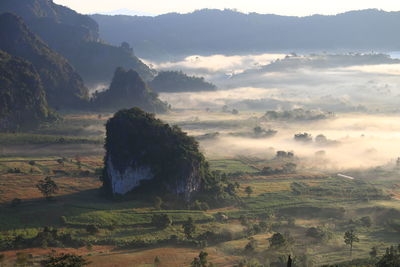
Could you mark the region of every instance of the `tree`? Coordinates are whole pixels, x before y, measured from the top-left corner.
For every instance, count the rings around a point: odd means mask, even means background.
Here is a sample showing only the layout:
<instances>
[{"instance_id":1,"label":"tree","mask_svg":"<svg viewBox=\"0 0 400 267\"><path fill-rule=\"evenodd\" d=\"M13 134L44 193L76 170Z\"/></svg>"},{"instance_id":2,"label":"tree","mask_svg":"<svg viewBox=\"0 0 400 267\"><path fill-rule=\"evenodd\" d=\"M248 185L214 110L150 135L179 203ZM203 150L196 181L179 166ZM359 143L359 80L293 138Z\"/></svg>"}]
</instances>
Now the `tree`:
<instances>
[{"instance_id":1,"label":"tree","mask_svg":"<svg viewBox=\"0 0 400 267\"><path fill-rule=\"evenodd\" d=\"M167 214L156 214L152 216L152 225L160 229L164 229L171 225L172 224L172 220L170 218Z\"/></svg>"},{"instance_id":2,"label":"tree","mask_svg":"<svg viewBox=\"0 0 400 267\"><path fill-rule=\"evenodd\" d=\"M86 230L89 234L93 235L99 233L100 231L98 227L98 226L91 224L93 225L87 225Z\"/></svg>"},{"instance_id":3,"label":"tree","mask_svg":"<svg viewBox=\"0 0 400 267\"><path fill-rule=\"evenodd\" d=\"M156 267L160 266L161 262L158 256L156 256L154 260L154 266Z\"/></svg>"},{"instance_id":4,"label":"tree","mask_svg":"<svg viewBox=\"0 0 400 267\"><path fill-rule=\"evenodd\" d=\"M253 192L253 190L251 186L247 186L245 189L245 191L248 196L249 198L250 196Z\"/></svg>"},{"instance_id":5,"label":"tree","mask_svg":"<svg viewBox=\"0 0 400 267\"><path fill-rule=\"evenodd\" d=\"M190 216L187 221L182 225L184 232L187 238L187 239L191 239L194 232L195 232L196 228L196 227L192 218Z\"/></svg>"},{"instance_id":6,"label":"tree","mask_svg":"<svg viewBox=\"0 0 400 267\"><path fill-rule=\"evenodd\" d=\"M154 205L155 209L160 210L163 203L162 199L160 197L156 196L154 200Z\"/></svg>"},{"instance_id":7,"label":"tree","mask_svg":"<svg viewBox=\"0 0 400 267\"><path fill-rule=\"evenodd\" d=\"M344 240L345 244L350 246L350 258L352 255L353 245L355 242L359 242L359 238L358 237L353 229L346 231L344 235Z\"/></svg>"},{"instance_id":8,"label":"tree","mask_svg":"<svg viewBox=\"0 0 400 267\"><path fill-rule=\"evenodd\" d=\"M372 257L370 258L376 258L378 254L378 250L377 246L373 246L375 247L372 247L370 253L369 251L369 255Z\"/></svg>"},{"instance_id":9,"label":"tree","mask_svg":"<svg viewBox=\"0 0 400 267\"><path fill-rule=\"evenodd\" d=\"M85 266L90 264L90 262L89 262L81 256L79 256L72 254L62 254L58 256L50 256L49 259L42 262L44 267L80 267Z\"/></svg>"},{"instance_id":10,"label":"tree","mask_svg":"<svg viewBox=\"0 0 400 267\"><path fill-rule=\"evenodd\" d=\"M276 248L284 246L286 244L286 240L284 236L280 233L276 233L271 237L270 242L270 246Z\"/></svg>"},{"instance_id":11,"label":"tree","mask_svg":"<svg viewBox=\"0 0 400 267\"><path fill-rule=\"evenodd\" d=\"M246 253L250 253L254 252L257 247L257 242L254 238L250 238L248 243L246 245L244 249Z\"/></svg>"},{"instance_id":12,"label":"tree","mask_svg":"<svg viewBox=\"0 0 400 267\"><path fill-rule=\"evenodd\" d=\"M46 177L44 180L40 180L38 184L36 186L46 199L47 200L51 200L53 196L59 189L57 185L50 177Z\"/></svg>"},{"instance_id":13,"label":"tree","mask_svg":"<svg viewBox=\"0 0 400 267\"><path fill-rule=\"evenodd\" d=\"M386 249L386 252L378 262L376 265L376 267L395 267L400 266L400 244L397 248L393 246L390 246L392 247Z\"/></svg>"},{"instance_id":14,"label":"tree","mask_svg":"<svg viewBox=\"0 0 400 267\"><path fill-rule=\"evenodd\" d=\"M195 257L191 264L191 267L210 267L214 265L211 263L208 264L208 258L207 260L208 254L209 253L202 251L201 251L198 257Z\"/></svg>"},{"instance_id":15,"label":"tree","mask_svg":"<svg viewBox=\"0 0 400 267\"><path fill-rule=\"evenodd\" d=\"M362 226L367 227L371 227L372 225L372 220L370 216L365 216L360 219L360 224L361 222Z\"/></svg>"}]
</instances>

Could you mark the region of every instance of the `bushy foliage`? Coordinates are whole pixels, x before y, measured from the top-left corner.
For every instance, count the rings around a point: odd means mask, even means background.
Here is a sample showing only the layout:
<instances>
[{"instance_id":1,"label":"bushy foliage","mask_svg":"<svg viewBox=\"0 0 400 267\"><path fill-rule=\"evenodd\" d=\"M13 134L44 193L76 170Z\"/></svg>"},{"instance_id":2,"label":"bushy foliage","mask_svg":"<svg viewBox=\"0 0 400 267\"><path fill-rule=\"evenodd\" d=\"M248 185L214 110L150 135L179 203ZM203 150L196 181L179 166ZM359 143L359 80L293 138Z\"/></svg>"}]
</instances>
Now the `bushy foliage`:
<instances>
[{"instance_id":1,"label":"bushy foliage","mask_svg":"<svg viewBox=\"0 0 400 267\"><path fill-rule=\"evenodd\" d=\"M187 221L183 223L182 227L184 231L185 235L187 239L192 239L193 235L194 234L196 230L196 226L192 218L190 216Z\"/></svg>"},{"instance_id":2,"label":"bushy foliage","mask_svg":"<svg viewBox=\"0 0 400 267\"><path fill-rule=\"evenodd\" d=\"M49 48L39 37L32 33L22 19L10 13L5 13L0 16L0 38L2 41L0 44L0 49L31 62L38 73L46 93L47 100L50 106L55 108L60 107L75 107L83 105L82 101L88 97L88 91L79 75L75 71L65 58L60 55Z\"/></svg>"},{"instance_id":3,"label":"bushy foliage","mask_svg":"<svg viewBox=\"0 0 400 267\"><path fill-rule=\"evenodd\" d=\"M114 168L122 172L133 163L136 166L150 166L151 170L154 175L154 179L144 182L141 188L148 194L154 193L158 192L164 194L168 192L176 194L192 194L187 187L191 183L191 190L200 190L201 186L210 176L208 164L200 151L198 144L194 138L190 137L179 128L175 126L171 127L160 120L155 118L153 114L144 112L138 108L134 108L129 110L122 110L116 113L114 117L107 122L107 134L105 147L107 152L105 159L105 170L103 179L104 187L112 194L107 159L112 161ZM180 188L174 186L180 185L189 191L183 193Z\"/></svg>"},{"instance_id":4,"label":"bushy foliage","mask_svg":"<svg viewBox=\"0 0 400 267\"><path fill-rule=\"evenodd\" d=\"M56 118L48 107L45 94L40 77L33 66L28 62L10 55L0 50L0 131L10 131L27 130L38 127L42 123L54 120Z\"/></svg>"},{"instance_id":5,"label":"bushy foliage","mask_svg":"<svg viewBox=\"0 0 400 267\"><path fill-rule=\"evenodd\" d=\"M62 255L54 256L50 256L49 259L43 261L42 264L45 267L80 267L85 266L90 264L90 262L85 259L81 256L79 256L72 254L60 254Z\"/></svg>"},{"instance_id":6,"label":"bushy foliage","mask_svg":"<svg viewBox=\"0 0 400 267\"><path fill-rule=\"evenodd\" d=\"M389 248L387 248L385 253L375 266L378 267L391 267L400 266L400 245L396 247L392 246Z\"/></svg>"},{"instance_id":7,"label":"bushy foliage","mask_svg":"<svg viewBox=\"0 0 400 267\"><path fill-rule=\"evenodd\" d=\"M158 92L174 92L197 91L205 91L216 90L216 86L212 84L205 81L203 77L188 76L181 71L163 71L158 74L150 84L153 89Z\"/></svg>"},{"instance_id":8,"label":"bushy foliage","mask_svg":"<svg viewBox=\"0 0 400 267\"><path fill-rule=\"evenodd\" d=\"M40 180L36 186L38 189L43 195L47 200L51 200L54 194L59 190L58 185L50 178L52 177L47 177L43 180Z\"/></svg>"},{"instance_id":9,"label":"bushy foliage","mask_svg":"<svg viewBox=\"0 0 400 267\"><path fill-rule=\"evenodd\" d=\"M279 248L286 245L287 241L285 237L280 233L275 233L270 239L270 246L274 248Z\"/></svg>"},{"instance_id":10,"label":"bushy foliage","mask_svg":"<svg viewBox=\"0 0 400 267\"><path fill-rule=\"evenodd\" d=\"M290 162L286 163L281 167L279 168L273 168L268 166L263 168L261 171L262 176L263 175L267 175L284 174L295 173L297 168L297 164Z\"/></svg>"},{"instance_id":11,"label":"bushy foliage","mask_svg":"<svg viewBox=\"0 0 400 267\"><path fill-rule=\"evenodd\" d=\"M334 114L329 112L324 112L316 110L306 110L299 108L297 109L280 111L276 111L272 110L266 112L262 119L269 121L269 120L280 121L280 120L285 121L294 121L315 120L319 120L326 119L330 118L334 116Z\"/></svg>"},{"instance_id":12,"label":"bushy foliage","mask_svg":"<svg viewBox=\"0 0 400 267\"><path fill-rule=\"evenodd\" d=\"M89 224L91 225L87 225L86 228L87 233L91 234L89 235L94 235L100 232L100 230L98 226L97 225Z\"/></svg>"},{"instance_id":13,"label":"bushy foliage","mask_svg":"<svg viewBox=\"0 0 400 267\"><path fill-rule=\"evenodd\" d=\"M105 189L112 195L111 179L108 161L111 161L114 168L122 173L127 167L150 166L154 179L142 181L141 185L134 190L138 192L145 192L147 196L152 195L162 196L171 193L177 196L183 196L186 200L190 199L196 204L195 200L212 205L222 205L229 201L238 200L237 193L239 187L238 183L229 182L226 175L220 172L211 172L203 154L199 150L199 146L196 140L189 136L178 127L169 125L155 118L153 114L147 113L137 108L119 111L106 124L107 134L105 147L106 151L103 184ZM199 207L203 210L209 208L204 203Z\"/></svg>"},{"instance_id":14,"label":"bushy foliage","mask_svg":"<svg viewBox=\"0 0 400 267\"><path fill-rule=\"evenodd\" d=\"M151 222L153 226L157 227L159 229L164 229L171 225L172 223L172 221L170 217L166 214L156 214L152 216L152 222Z\"/></svg>"}]
</instances>

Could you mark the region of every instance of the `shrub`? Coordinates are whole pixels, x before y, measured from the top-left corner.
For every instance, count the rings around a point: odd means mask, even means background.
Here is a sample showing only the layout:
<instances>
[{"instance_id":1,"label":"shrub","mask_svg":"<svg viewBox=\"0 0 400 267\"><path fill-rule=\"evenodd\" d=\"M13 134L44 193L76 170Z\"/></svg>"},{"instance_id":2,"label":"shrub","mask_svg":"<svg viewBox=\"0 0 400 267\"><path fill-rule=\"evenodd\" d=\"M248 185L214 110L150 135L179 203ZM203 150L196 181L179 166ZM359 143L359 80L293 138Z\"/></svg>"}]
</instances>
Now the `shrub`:
<instances>
[{"instance_id":1,"label":"shrub","mask_svg":"<svg viewBox=\"0 0 400 267\"><path fill-rule=\"evenodd\" d=\"M79 256L71 254L62 254L58 256L51 256L46 260L42 262L42 265L46 267L79 267L87 265L91 263L89 262L81 256Z\"/></svg>"},{"instance_id":2,"label":"shrub","mask_svg":"<svg viewBox=\"0 0 400 267\"><path fill-rule=\"evenodd\" d=\"M99 227L95 225L87 225L86 228L87 233L90 233L88 234L94 235L100 232Z\"/></svg>"},{"instance_id":3,"label":"shrub","mask_svg":"<svg viewBox=\"0 0 400 267\"><path fill-rule=\"evenodd\" d=\"M284 236L280 233L275 233L270 239L270 246L276 248L278 248L284 246L286 244L286 240Z\"/></svg>"},{"instance_id":4,"label":"shrub","mask_svg":"<svg viewBox=\"0 0 400 267\"><path fill-rule=\"evenodd\" d=\"M152 216L152 225L158 228L159 229L164 229L171 225L172 224L172 220L170 218L167 214L156 214Z\"/></svg>"}]
</instances>

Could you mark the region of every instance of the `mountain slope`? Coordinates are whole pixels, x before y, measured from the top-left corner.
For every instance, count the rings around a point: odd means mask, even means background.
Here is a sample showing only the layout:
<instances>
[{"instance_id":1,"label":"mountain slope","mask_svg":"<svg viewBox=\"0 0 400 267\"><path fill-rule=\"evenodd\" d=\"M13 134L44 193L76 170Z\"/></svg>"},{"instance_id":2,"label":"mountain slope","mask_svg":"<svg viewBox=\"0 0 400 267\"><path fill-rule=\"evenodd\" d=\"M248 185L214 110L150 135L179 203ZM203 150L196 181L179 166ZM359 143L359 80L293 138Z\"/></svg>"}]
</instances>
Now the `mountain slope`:
<instances>
[{"instance_id":1,"label":"mountain slope","mask_svg":"<svg viewBox=\"0 0 400 267\"><path fill-rule=\"evenodd\" d=\"M113 16L97 15L91 16L100 24L100 37L111 43L119 43L125 40L135 47L136 52L143 57L152 57L156 55L169 54L176 55L202 53L230 53L270 51L314 50L318 49L335 50L362 50L381 49L394 50L399 49L400 36L395 33L400 26L400 12L387 12L376 10L366 10L349 12L332 16L325 16L317 15L306 17L292 17L254 13L246 14L229 10L201 10L186 14L171 13L154 17Z\"/></svg>"},{"instance_id":2,"label":"mountain slope","mask_svg":"<svg viewBox=\"0 0 400 267\"><path fill-rule=\"evenodd\" d=\"M127 71L122 68L117 68L113 79L109 89L99 93L94 93L93 104L95 109L106 110L110 110L114 111L123 108L139 107L149 112L160 113L167 111L167 104L158 99L158 95L151 91L143 80L136 71L132 70Z\"/></svg>"},{"instance_id":3,"label":"mountain slope","mask_svg":"<svg viewBox=\"0 0 400 267\"><path fill-rule=\"evenodd\" d=\"M39 75L31 64L24 60L12 56L0 50L0 131L11 131L31 129L37 127L41 122L48 121L52 116L48 108L43 87Z\"/></svg>"},{"instance_id":4,"label":"mountain slope","mask_svg":"<svg viewBox=\"0 0 400 267\"><path fill-rule=\"evenodd\" d=\"M0 49L12 55L20 57L31 62L39 74L44 87L46 91L47 99L48 103L53 107L73 107L80 106L88 94L87 89L84 85L80 77L63 57L49 48L41 39L29 31L28 27L24 23L22 19L10 13L5 13L0 16Z\"/></svg>"},{"instance_id":5,"label":"mountain slope","mask_svg":"<svg viewBox=\"0 0 400 267\"><path fill-rule=\"evenodd\" d=\"M64 56L74 67L88 85L90 86L101 83L110 83L115 69L121 66L125 68L136 70L145 80L151 80L154 76L154 72L129 51L121 47L113 46L105 44L98 39L98 25L94 20L87 16L79 14L69 8L58 5L49 0L2 0L0 3L0 13L5 12L12 12L22 17L32 31L40 36L50 47Z\"/></svg>"}]
</instances>

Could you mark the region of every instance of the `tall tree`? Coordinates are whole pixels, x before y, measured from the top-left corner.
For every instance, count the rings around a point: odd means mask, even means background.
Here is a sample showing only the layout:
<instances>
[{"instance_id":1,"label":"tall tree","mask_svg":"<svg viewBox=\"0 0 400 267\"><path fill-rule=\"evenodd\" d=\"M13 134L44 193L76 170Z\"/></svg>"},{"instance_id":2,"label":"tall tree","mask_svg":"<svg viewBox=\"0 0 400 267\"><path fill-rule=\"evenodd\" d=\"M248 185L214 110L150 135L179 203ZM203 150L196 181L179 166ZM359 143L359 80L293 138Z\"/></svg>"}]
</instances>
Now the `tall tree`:
<instances>
[{"instance_id":1,"label":"tall tree","mask_svg":"<svg viewBox=\"0 0 400 267\"><path fill-rule=\"evenodd\" d=\"M247 186L245 189L245 191L248 196L249 198L253 192L253 188L251 186Z\"/></svg>"},{"instance_id":2,"label":"tall tree","mask_svg":"<svg viewBox=\"0 0 400 267\"><path fill-rule=\"evenodd\" d=\"M350 257L352 256L353 246L353 245L355 242L359 242L359 239L357 235L353 229L346 231L344 235L344 240L345 244L350 246Z\"/></svg>"},{"instance_id":3,"label":"tall tree","mask_svg":"<svg viewBox=\"0 0 400 267\"><path fill-rule=\"evenodd\" d=\"M191 239L194 232L195 232L196 228L196 227L192 218L190 216L187 221L182 225L185 234L188 239Z\"/></svg>"}]
</instances>

